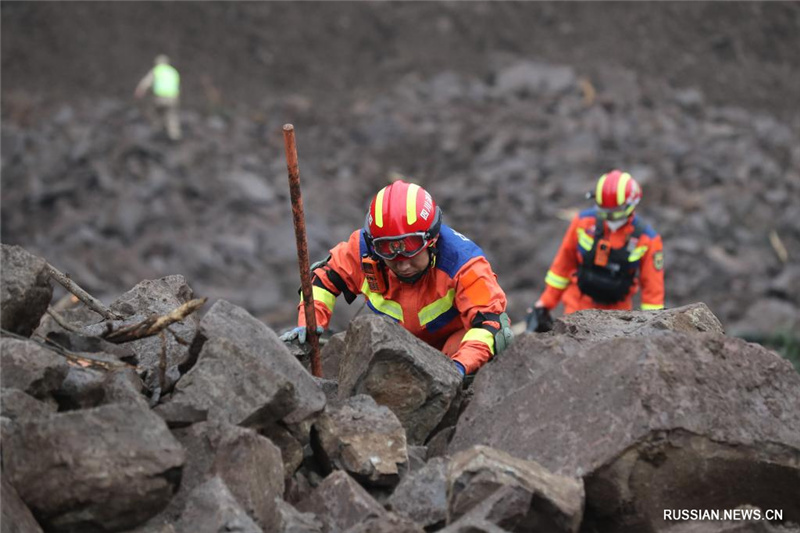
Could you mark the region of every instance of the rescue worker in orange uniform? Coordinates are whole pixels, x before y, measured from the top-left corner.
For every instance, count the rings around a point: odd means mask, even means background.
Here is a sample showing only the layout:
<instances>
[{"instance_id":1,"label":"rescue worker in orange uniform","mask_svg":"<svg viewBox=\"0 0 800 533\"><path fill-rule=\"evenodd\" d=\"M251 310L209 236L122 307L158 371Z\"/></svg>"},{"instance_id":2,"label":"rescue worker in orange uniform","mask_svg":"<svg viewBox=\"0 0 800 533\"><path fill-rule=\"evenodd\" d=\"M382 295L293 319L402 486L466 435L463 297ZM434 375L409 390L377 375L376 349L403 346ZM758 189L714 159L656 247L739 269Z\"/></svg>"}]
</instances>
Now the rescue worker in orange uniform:
<instances>
[{"instance_id":1,"label":"rescue worker in orange uniform","mask_svg":"<svg viewBox=\"0 0 800 533\"><path fill-rule=\"evenodd\" d=\"M528 330L547 331L552 328L551 311L563 300L566 314L585 309L632 310L633 296L641 289L641 310L656 310L664 308L664 270L662 237L635 214L635 209L642 197L641 188L629 173L614 169L599 178L593 193L586 195L594 198L596 206L579 213L572 221L545 279L546 289L528 314Z\"/></svg>"},{"instance_id":2,"label":"rescue worker in orange uniform","mask_svg":"<svg viewBox=\"0 0 800 533\"><path fill-rule=\"evenodd\" d=\"M462 376L472 374L509 344L513 338L506 310L507 300L481 248L466 237L443 224L441 210L427 191L420 186L399 180L381 189L371 202L363 228L352 233L349 239L334 247L325 261L311 266L314 303L319 334L327 327L338 295L343 294L349 304L361 293L372 312L389 317L419 338L451 358ZM307 337L301 301L297 327L283 334L280 340L305 342Z\"/></svg>"}]
</instances>

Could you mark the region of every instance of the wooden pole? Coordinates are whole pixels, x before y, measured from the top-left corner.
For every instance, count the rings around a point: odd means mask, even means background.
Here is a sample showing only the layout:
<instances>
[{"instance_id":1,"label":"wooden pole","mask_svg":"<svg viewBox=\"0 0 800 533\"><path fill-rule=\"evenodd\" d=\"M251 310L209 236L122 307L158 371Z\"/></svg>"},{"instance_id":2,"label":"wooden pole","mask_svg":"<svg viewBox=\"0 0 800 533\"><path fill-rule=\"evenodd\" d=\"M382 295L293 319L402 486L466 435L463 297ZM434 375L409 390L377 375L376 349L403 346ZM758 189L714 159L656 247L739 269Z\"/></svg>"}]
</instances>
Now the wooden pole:
<instances>
[{"instance_id":1,"label":"wooden pole","mask_svg":"<svg viewBox=\"0 0 800 533\"><path fill-rule=\"evenodd\" d=\"M316 329L317 329L311 280L311 276L307 245L302 198L301 194L297 152L295 143L294 126L286 123L283 128L285 150L286 156L294 226L304 306L304 310L307 334L307 339L311 347L311 360L312 374L316 377L322 377L322 371L319 352L319 340Z\"/></svg>"}]
</instances>

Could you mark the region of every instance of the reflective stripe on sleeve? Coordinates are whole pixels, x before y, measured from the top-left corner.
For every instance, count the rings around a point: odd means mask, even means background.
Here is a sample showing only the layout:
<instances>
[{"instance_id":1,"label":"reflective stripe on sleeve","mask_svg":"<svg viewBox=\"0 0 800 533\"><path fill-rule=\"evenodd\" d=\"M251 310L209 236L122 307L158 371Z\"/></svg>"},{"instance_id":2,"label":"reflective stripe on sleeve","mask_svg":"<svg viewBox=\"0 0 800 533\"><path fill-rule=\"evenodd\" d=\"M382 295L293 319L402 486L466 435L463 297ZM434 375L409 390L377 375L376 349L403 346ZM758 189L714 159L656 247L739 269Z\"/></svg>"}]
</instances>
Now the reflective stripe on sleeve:
<instances>
[{"instance_id":1,"label":"reflective stripe on sleeve","mask_svg":"<svg viewBox=\"0 0 800 533\"><path fill-rule=\"evenodd\" d=\"M392 318L400 322L403 322L403 314L401 305L395 301L384 299L382 295L370 291L368 282L365 279L360 291L368 298L371 305L375 310Z\"/></svg>"},{"instance_id":2,"label":"reflective stripe on sleeve","mask_svg":"<svg viewBox=\"0 0 800 533\"><path fill-rule=\"evenodd\" d=\"M634 249L631 253L628 258L628 262L633 262L637 261L643 257L648 250L648 246L639 246Z\"/></svg>"},{"instance_id":3,"label":"reflective stripe on sleeve","mask_svg":"<svg viewBox=\"0 0 800 533\"><path fill-rule=\"evenodd\" d=\"M559 290L563 290L566 289L570 282L569 278L563 277L556 274L551 270L548 270L545 280L545 283Z\"/></svg>"},{"instance_id":4,"label":"reflective stripe on sleeve","mask_svg":"<svg viewBox=\"0 0 800 533\"><path fill-rule=\"evenodd\" d=\"M481 328L473 328L468 330L462 339L462 343L469 341L477 341L486 344L489 348L492 355L495 355L494 339L494 335L485 329Z\"/></svg>"},{"instance_id":5,"label":"reflective stripe on sleeve","mask_svg":"<svg viewBox=\"0 0 800 533\"><path fill-rule=\"evenodd\" d=\"M642 303L641 305L641 309L644 310L659 310L664 309L664 305L662 304L650 304Z\"/></svg>"}]
</instances>

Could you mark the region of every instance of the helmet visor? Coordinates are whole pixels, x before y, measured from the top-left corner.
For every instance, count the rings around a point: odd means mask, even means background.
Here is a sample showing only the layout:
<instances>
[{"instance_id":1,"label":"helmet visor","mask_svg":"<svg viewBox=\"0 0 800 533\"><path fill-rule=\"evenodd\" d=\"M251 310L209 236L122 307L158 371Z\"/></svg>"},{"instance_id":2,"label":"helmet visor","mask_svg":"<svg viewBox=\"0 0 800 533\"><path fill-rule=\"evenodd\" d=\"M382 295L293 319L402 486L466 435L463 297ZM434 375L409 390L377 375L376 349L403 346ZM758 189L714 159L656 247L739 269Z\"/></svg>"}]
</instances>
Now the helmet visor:
<instances>
[{"instance_id":1,"label":"helmet visor","mask_svg":"<svg viewBox=\"0 0 800 533\"><path fill-rule=\"evenodd\" d=\"M393 260L400 256L407 258L412 258L421 252L428 244L425 233L418 232L394 237L377 238L373 240L373 247L376 254L383 259L389 260Z\"/></svg>"}]
</instances>

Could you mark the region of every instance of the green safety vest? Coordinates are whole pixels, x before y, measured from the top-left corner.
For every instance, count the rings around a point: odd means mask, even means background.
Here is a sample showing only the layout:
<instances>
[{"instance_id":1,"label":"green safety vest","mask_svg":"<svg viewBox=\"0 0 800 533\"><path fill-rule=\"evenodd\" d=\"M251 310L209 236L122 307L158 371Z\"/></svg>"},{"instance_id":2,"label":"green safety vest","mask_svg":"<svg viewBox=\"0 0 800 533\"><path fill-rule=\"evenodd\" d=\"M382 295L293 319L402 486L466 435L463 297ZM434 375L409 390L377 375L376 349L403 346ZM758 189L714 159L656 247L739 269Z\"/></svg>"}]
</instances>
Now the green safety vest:
<instances>
[{"instance_id":1,"label":"green safety vest","mask_svg":"<svg viewBox=\"0 0 800 533\"><path fill-rule=\"evenodd\" d=\"M153 72L154 76L153 91L156 96L167 98L177 98L179 94L180 80L180 76L175 68L166 64L160 64L155 67Z\"/></svg>"}]
</instances>

